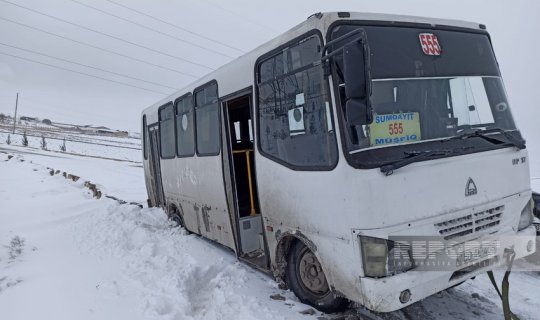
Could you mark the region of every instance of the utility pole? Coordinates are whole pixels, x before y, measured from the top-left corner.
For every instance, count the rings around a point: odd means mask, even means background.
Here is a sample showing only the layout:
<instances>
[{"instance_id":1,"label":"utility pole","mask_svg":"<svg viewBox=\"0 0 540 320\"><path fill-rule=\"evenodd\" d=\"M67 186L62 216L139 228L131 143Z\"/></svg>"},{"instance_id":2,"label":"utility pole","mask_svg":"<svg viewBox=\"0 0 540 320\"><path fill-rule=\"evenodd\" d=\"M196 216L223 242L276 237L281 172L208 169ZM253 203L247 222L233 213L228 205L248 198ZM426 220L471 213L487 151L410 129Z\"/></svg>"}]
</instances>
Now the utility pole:
<instances>
[{"instance_id":1,"label":"utility pole","mask_svg":"<svg viewBox=\"0 0 540 320\"><path fill-rule=\"evenodd\" d=\"M13 134L15 134L16 124L17 115L18 99L19 94L18 92L16 96L15 113L13 125Z\"/></svg>"}]
</instances>

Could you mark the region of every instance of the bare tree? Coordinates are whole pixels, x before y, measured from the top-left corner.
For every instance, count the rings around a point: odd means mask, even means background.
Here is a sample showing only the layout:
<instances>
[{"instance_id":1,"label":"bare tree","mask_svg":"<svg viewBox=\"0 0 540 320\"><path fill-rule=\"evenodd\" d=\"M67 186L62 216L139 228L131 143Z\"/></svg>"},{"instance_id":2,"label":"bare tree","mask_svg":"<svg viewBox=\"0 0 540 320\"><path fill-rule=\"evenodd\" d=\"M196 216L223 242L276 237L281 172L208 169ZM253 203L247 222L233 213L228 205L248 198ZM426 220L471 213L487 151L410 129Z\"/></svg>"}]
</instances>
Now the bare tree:
<instances>
[{"instance_id":1,"label":"bare tree","mask_svg":"<svg viewBox=\"0 0 540 320\"><path fill-rule=\"evenodd\" d=\"M63 142L63 144L59 147L62 152L66 152L66 141L64 137Z\"/></svg>"},{"instance_id":2,"label":"bare tree","mask_svg":"<svg viewBox=\"0 0 540 320\"><path fill-rule=\"evenodd\" d=\"M42 150L47 150L47 143L45 138L43 134L42 133L40 145Z\"/></svg>"}]
</instances>

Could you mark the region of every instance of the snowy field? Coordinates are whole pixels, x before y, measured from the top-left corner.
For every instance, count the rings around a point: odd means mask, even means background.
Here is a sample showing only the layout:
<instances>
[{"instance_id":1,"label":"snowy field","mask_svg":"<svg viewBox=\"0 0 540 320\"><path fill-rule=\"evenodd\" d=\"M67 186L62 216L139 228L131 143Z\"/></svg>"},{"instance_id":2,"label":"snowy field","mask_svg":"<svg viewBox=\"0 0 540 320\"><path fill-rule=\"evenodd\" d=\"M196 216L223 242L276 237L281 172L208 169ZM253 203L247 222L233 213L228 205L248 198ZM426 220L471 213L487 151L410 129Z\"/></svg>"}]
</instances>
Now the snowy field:
<instances>
[{"instance_id":1,"label":"snowy field","mask_svg":"<svg viewBox=\"0 0 540 320\"><path fill-rule=\"evenodd\" d=\"M95 145L96 151L81 156L5 144L0 139L0 319L48 319L63 320L84 319L301 319L503 319L501 302L485 274L400 311L381 315L354 306L344 314L330 315L322 314L299 302L291 292L280 290L271 278L238 262L230 250L170 226L163 211L120 204L104 197L97 201L83 185L86 180L92 181L106 194L128 201L145 203L146 193L141 163L125 149ZM540 319L540 272L514 272L510 278L511 309L522 319ZM64 179L61 175L50 176L48 167L75 174L82 178L76 182ZM533 177L540 177L537 166L533 165ZM130 161L102 159L105 153L112 158ZM502 281L502 272L497 272L498 281ZM534 182L537 191L540 183L537 178ZM15 155L8 162L8 155Z\"/></svg>"},{"instance_id":2,"label":"snowy field","mask_svg":"<svg viewBox=\"0 0 540 320\"><path fill-rule=\"evenodd\" d=\"M92 136L83 134L63 133L59 133L47 131L30 130L27 132L28 148L36 150L42 149L41 143L43 134L46 142L46 149L51 152L72 154L97 157L120 160L125 160L137 162L141 162L141 146L140 139L111 137L103 136ZM0 143L5 145L9 135L11 142L11 146L18 146L22 147L23 134L22 130L17 130L15 134L11 134L11 132L4 129L0 128ZM60 148L64 143L64 138L66 149L64 153Z\"/></svg>"}]
</instances>

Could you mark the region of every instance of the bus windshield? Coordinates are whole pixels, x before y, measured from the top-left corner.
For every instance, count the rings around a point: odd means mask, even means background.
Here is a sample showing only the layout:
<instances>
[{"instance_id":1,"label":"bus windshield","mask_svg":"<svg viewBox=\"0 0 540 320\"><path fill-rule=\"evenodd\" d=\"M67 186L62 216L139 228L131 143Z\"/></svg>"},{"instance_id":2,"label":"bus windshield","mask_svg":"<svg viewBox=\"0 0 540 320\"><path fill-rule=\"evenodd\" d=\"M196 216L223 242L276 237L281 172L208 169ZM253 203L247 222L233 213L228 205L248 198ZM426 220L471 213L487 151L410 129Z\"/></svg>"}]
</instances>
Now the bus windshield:
<instances>
[{"instance_id":1,"label":"bus windshield","mask_svg":"<svg viewBox=\"0 0 540 320\"><path fill-rule=\"evenodd\" d=\"M374 113L372 124L361 126L350 126L342 115L341 120L346 133L344 141L350 154L354 155L367 151L386 147L383 156L374 155L383 162L395 160L411 149L418 150L417 145L461 135L472 130L500 129L513 132L516 128L510 110L504 87L493 51L487 33L401 27L363 26L346 24L338 26L331 30L330 41L359 28L365 29L370 51L370 65L372 77L371 101ZM338 105L345 109L344 81L342 76L344 68L342 56L338 54L334 60L336 84L339 92ZM337 49L353 39L346 39L342 42L335 45ZM469 149L475 148L474 141L467 141L466 144L473 144ZM479 143L485 148L485 141Z\"/></svg>"},{"instance_id":2,"label":"bus windshield","mask_svg":"<svg viewBox=\"0 0 540 320\"><path fill-rule=\"evenodd\" d=\"M488 77L474 76L470 77L423 78L374 80L372 87L372 103L374 111L374 120L372 124L357 129L357 139L359 147L368 147L379 146L449 137L471 129L483 129L491 127L498 127L508 130L515 129L513 122L508 112L508 103L505 96L502 82L499 77Z\"/></svg>"}]
</instances>

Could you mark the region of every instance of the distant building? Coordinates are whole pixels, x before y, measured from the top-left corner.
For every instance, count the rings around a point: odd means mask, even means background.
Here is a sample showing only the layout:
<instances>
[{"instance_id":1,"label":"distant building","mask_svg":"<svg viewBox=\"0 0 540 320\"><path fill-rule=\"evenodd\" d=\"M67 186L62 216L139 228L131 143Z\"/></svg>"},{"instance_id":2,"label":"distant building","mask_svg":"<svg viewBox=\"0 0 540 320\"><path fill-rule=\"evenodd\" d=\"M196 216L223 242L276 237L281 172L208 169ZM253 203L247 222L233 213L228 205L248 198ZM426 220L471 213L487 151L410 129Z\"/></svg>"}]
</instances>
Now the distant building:
<instances>
[{"instance_id":1,"label":"distant building","mask_svg":"<svg viewBox=\"0 0 540 320\"><path fill-rule=\"evenodd\" d=\"M129 135L127 131L116 131L114 134L115 137L119 137L124 138L128 137Z\"/></svg>"},{"instance_id":2,"label":"distant building","mask_svg":"<svg viewBox=\"0 0 540 320\"><path fill-rule=\"evenodd\" d=\"M117 132L109 129L98 129L94 131L96 132L95 133L102 135L115 135L116 133Z\"/></svg>"}]
</instances>

